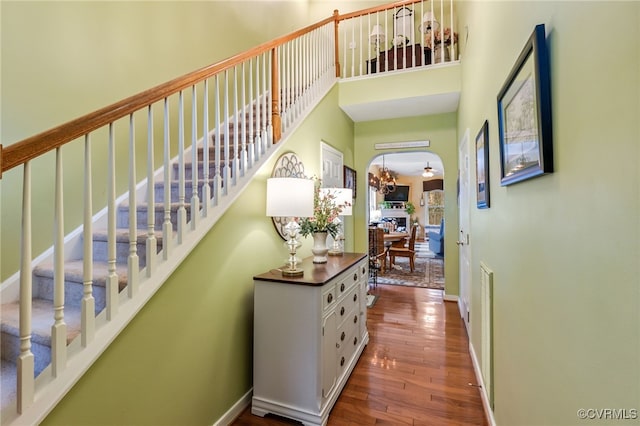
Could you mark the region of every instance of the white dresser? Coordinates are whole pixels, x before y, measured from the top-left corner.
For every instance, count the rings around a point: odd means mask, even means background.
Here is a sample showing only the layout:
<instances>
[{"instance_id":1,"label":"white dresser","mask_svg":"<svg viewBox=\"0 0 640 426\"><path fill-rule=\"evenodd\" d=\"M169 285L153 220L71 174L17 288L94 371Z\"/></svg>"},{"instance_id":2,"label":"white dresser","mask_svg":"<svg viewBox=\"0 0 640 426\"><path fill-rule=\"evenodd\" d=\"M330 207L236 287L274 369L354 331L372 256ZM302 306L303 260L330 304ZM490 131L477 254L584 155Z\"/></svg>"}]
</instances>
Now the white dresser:
<instances>
[{"instance_id":1,"label":"white dresser","mask_svg":"<svg viewBox=\"0 0 640 426\"><path fill-rule=\"evenodd\" d=\"M254 357L252 413L261 416L271 413L300 421L307 425L325 425L330 412L369 339L366 323L366 298L368 283L368 264L366 254L344 252L344 256L330 256L327 264L312 264L312 257L302 260L304 276L297 278L283 277L279 271L275 270L254 277Z\"/></svg>"}]
</instances>

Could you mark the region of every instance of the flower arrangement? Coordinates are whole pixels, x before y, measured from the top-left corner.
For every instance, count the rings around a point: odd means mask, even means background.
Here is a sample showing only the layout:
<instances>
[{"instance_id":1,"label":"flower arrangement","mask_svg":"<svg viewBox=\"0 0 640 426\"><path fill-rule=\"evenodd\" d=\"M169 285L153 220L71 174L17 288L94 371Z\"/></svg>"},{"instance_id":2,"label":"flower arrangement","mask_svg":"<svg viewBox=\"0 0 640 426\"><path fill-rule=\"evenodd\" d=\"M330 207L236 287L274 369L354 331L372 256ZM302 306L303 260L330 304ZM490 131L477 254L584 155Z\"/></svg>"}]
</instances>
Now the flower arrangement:
<instances>
[{"instance_id":1,"label":"flower arrangement","mask_svg":"<svg viewBox=\"0 0 640 426\"><path fill-rule=\"evenodd\" d=\"M394 37L391 42L391 47L403 47L409 43L409 38L403 35L399 35L395 37Z\"/></svg>"},{"instance_id":2,"label":"flower arrangement","mask_svg":"<svg viewBox=\"0 0 640 426\"><path fill-rule=\"evenodd\" d=\"M321 192L320 187L321 181L314 177L314 212L312 217L300 218L300 234L305 237L311 234L319 232L326 232L335 238L340 229L339 215L343 208L348 206L351 203L340 204L336 204L336 195L329 191L324 193Z\"/></svg>"},{"instance_id":3,"label":"flower arrangement","mask_svg":"<svg viewBox=\"0 0 640 426\"><path fill-rule=\"evenodd\" d=\"M433 32L433 41L437 48L437 46L444 41L445 46L448 46L452 44L452 32L450 28L445 28L442 32L438 30ZM424 39L424 43L426 48L432 49L432 30L425 31ZM453 35L453 44L456 44L458 41L458 34L454 32Z\"/></svg>"}]
</instances>

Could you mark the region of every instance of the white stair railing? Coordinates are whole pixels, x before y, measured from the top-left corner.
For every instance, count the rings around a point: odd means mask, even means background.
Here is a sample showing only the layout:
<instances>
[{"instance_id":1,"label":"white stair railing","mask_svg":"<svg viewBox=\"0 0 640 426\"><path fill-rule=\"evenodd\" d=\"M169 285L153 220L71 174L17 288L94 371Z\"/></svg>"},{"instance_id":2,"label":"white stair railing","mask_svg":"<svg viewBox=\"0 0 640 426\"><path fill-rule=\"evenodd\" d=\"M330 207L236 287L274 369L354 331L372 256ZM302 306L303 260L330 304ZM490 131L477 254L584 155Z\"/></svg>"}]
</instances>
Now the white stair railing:
<instances>
[{"instance_id":1,"label":"white stair railing","mask_svg":"<svg viewBox=\"0 0 640 426\"><path fill-rule=\"evenodd\" d=\"M379 6L341 17L339 27L341 75L344 79L413 68L420 68L458 60L457 51L457 35L454 4L453 0L418 0L396 2L391 5Z\"/></svg>"},{"instance_id":2,"label":"white stair railing","mask_svg":"<svg viewBox=\"0 0 640 426\"><path fill-rule=\"evenodd\" d=\"M332 17L294 37L280 39L244 58L212 66L175 80L0 151L12 159L29 142L38 146L30 151L45 153L52 147L56 150L54 187L55 199L53 248L32 261L31 161L17 161L3 173L13 173L23 169L21 262L14 301L19 304L19 328L15 361L17 370L16 396L0 413L1 424L38 424L168 277L173 269L211 228L273 152L272 145L293 130L314 103L324 96L336 81ZM43 268L53 256L53 294L51 304L51 362L48 366L41 345L33 342L33 298L44 298L42 278L34 279L33 267ZM67 170L79 170L83 180L83 196L64 202L62 155L66 149L82 151L83 166L68 165ZM64 238L65 211L84 211L78 228ZM77 344L69 344L71 314L67 306L77 302L79 338ZM104 209L96 213L93 209L95 191L106 195ZM78 288L76 300L65 298L66 287L75 281ZM138 164L137 147L146 140L147 160ZM3 303L11 302L10 281L2 283ZM185 115L192 114L191 135L186 136ZM80 278L75 279L70 263L81 266ZM94 147L107 153L101 160L94 157ZM141 133L136 132L136 120L146 122ZM140 182L136 181L139 170L146 177ZM156 171L155 161L161 158L162 166ZM95 175L95 161L103 174ZM280 120L280 111L286 112L287 120ZM212 127L209 118L210 114L215 117ZM285 70L287 78L278 69Z\"/></svg>"}]
</instances>

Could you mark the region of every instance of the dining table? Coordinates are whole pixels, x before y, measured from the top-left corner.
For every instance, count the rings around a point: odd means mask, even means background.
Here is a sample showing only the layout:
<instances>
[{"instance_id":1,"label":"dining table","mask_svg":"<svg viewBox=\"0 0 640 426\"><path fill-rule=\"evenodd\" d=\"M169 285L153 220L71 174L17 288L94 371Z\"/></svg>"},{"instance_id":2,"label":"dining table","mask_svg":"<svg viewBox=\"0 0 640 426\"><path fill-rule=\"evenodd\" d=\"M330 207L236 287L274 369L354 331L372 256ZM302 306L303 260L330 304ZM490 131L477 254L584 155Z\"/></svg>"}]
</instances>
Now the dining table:
<instances>
[{"instance_id":1,"label":"dining table","mask_svg":"<svg viewBox=\"0 0 640 426\"><path fill-rule=\"evenodd\" d=\"M410 237L409 233L405 232L391 231L392 232L385 233L383 237L384 238L385 246L387 247L391 246L392 247L404 247L406 239Z\"/></svg>"}]
</instances>

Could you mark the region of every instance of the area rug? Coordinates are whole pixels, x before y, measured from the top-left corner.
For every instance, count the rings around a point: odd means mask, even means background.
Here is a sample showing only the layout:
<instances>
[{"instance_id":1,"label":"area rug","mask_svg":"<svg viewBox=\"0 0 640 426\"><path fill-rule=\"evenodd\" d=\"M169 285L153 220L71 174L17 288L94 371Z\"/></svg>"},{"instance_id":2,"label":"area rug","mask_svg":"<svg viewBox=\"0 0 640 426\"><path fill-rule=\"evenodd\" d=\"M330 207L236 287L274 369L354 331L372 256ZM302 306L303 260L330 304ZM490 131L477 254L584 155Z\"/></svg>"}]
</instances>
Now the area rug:
<instances>
[{"instance_id":1,"label":"area rug","mask_svg":"<svg viewBox=\"0 0 640 426\"><path fill-rule=\"evenodd\" d=\"M444 290L444 258L437 255L429 250L427 242L415 243L416 255L414 272L410 272L409 258L404 258L396 257L394 267L386 270L384 274L378 274L377 281L378 284L410 286Z\"/></svg>"}]
</instances>

